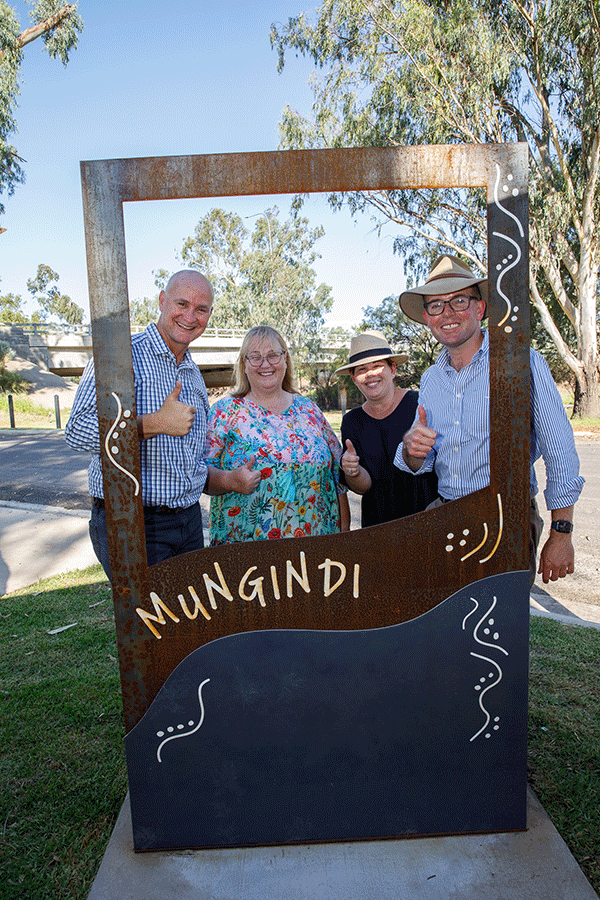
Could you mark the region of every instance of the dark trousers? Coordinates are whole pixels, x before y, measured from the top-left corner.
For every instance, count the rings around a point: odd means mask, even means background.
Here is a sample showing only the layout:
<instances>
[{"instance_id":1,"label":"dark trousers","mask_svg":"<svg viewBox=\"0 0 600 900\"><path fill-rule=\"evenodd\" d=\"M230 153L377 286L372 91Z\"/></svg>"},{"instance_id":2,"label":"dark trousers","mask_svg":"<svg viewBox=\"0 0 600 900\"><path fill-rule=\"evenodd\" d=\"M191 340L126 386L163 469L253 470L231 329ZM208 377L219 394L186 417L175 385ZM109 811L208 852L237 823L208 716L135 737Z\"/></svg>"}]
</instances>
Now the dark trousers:
<instances>
[{"instance_id":1,"label":"dark trousers","mask_svg":"<svg viewBox=\"0 0 600 900\"><path fill-rule=\"evenodd\" d=\"M147 558L149 566L174 556L202 548L204 545L201 506L197 503L187 508L169 509L165 507L144 507L144 518ZM93 499L92 511L89 526L90 539L95 553L109 579L111 577L104 501Z\"/></svg>"}]
</instances>

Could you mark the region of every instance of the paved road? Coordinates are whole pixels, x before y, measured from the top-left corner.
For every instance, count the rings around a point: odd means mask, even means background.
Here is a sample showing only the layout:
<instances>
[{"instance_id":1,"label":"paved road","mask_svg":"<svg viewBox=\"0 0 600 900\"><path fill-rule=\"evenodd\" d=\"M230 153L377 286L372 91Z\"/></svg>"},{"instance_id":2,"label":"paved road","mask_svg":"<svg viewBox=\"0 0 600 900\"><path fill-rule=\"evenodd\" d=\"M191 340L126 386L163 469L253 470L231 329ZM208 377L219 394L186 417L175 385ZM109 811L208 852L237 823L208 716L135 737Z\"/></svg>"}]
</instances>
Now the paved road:
<instances>
[{"instance_id":1,"label":"paved road","mask_svg":"<svg viewBox=\"0 0 600 900\"><path fill-rule=\"evenodd\" d=\"M87 482L87 467L89 463L89 454L72 451L65 442L63 430L41 430L22 431L18 430L0 430L0 500L62 507L72 509L88 509L90 504Z\"/></svg>"}]
</instances>

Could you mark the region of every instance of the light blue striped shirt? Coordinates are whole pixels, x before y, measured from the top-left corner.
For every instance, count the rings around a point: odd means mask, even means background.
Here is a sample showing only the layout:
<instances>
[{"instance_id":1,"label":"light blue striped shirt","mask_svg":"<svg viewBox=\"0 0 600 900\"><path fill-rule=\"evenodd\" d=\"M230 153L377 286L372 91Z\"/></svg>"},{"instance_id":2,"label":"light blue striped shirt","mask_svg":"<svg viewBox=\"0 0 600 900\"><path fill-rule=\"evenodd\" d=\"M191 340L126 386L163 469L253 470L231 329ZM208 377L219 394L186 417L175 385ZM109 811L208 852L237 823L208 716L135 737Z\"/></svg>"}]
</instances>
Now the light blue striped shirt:
<instances>
[{"instance_id":1,"label":"light blue striped shirt","mask_svg":"<svg viewBox=\"0 0 600 900\"><path fill-rule=\"evenodd\" d=\"M453 500L487 486L490 480L489 445L489 335L485 331L483 343L469 364L458 372L451 366L448 350L443 348L435 364L424 373L419 390L419 403L426 411L427 425L437 432L435 444L416 474L436 470L439 494L446 499ZM561 509L574 505L580 494L585 480L579 474L579 462L572 429L565 412L563 404L546 362L537 351L530 349L530 398L531 406L530 485L532 498L539 492L533 464L542 456L546 467L547 483L544 493L548 509ZM394 464L403 471L410 472L402 456L403 443L397 449Z\"/></svg>"},{"instance_id":2,"label":"light blue striped shirt","mask_svg":"<svg viewBox=\"0 0 600 900\"><path fill-rule=\"evenodd\" d=\"M139 443L143 504L152 506L187 507L199 501L206 479L207 472L204 460L206 437L206 426L209 406L205 383L188 350L180 366L160 334L155 324L151 324L144 332L132 336L132 354L137 416L141 416L158 410L179 381L183 385L178 400L195 407L196 413L191 431L183 437L161 434ZM72 449L91 452L93 456L88 471L88 483L91 496L102 498L104 493L100 457L100 445L93 359L86 367L78 388L71 413L65 429L65 439Z\"/></svg>"}]
</instances>

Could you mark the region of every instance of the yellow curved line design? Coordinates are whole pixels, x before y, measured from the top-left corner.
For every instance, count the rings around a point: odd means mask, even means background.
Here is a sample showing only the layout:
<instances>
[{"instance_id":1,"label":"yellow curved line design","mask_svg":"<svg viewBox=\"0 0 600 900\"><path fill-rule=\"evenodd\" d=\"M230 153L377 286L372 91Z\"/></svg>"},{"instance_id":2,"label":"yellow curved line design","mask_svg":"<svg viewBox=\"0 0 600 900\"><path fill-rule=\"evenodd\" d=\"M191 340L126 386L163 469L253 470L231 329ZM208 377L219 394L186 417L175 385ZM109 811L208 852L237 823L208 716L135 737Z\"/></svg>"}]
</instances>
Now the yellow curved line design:
<instances>
[{"instance_id":1,"label":"yellow curved line design","mask_svg":"<svg viewBox=\"0 0 600 900\"><path fill-rule=\"evenodd\" d=\"M484 531L484 535L483 539L480 544L460 559L461 563L472 555L476 553L486 543L488 535L488 528L487 523L484 522L483 525Z\"/></svg>"},{"instance_id":2,"label":"yellow curved line design","mask_svg":"<svg viewBox=\"0 0 600 900\"><path fill-rule=\"evenodd\" d=\"M495 543L491 551L488 556L478 562L483 563L489 560L495 553L499 545L501 538L503 530L503 516L501 496L500 494L497 494L498 507L499 523L498 535Z\"/></svg>"}]
</instances>

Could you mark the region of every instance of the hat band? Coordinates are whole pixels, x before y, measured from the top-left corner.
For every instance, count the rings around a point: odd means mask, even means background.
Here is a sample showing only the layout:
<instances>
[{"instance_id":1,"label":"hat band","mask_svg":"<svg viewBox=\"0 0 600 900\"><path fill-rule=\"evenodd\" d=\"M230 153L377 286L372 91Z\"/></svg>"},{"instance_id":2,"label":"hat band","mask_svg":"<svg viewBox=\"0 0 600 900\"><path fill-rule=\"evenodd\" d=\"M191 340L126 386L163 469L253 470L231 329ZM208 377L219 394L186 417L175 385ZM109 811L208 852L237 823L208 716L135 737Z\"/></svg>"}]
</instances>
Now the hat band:
<instances>
[{"instance_id":1,"label":"hat band","mask_svg":"<svg viewBox=\"0 0 600 900\"><path fill-rule=\"evenodd\" d=\"M349 357L349 365L356 365L360 360L376 356L382 357L383 356L392 356L393 354L389 348L385 349L381 348L362 351Z\"/></svg>"},{"instance_id":2,"label":"hat band","mask_svg":"<svg viewBox=\"0 0 600 900\"><path fill-rule=\"evenodd\" d=\"M476 276L472 274L460 273L456 273L453 272L449 273L444 273L437 275L431 277L427 279L426 284L428 284L431 282L443 279L457 278L472 279L476 279Z\"/></svg>"}]
</instances>

